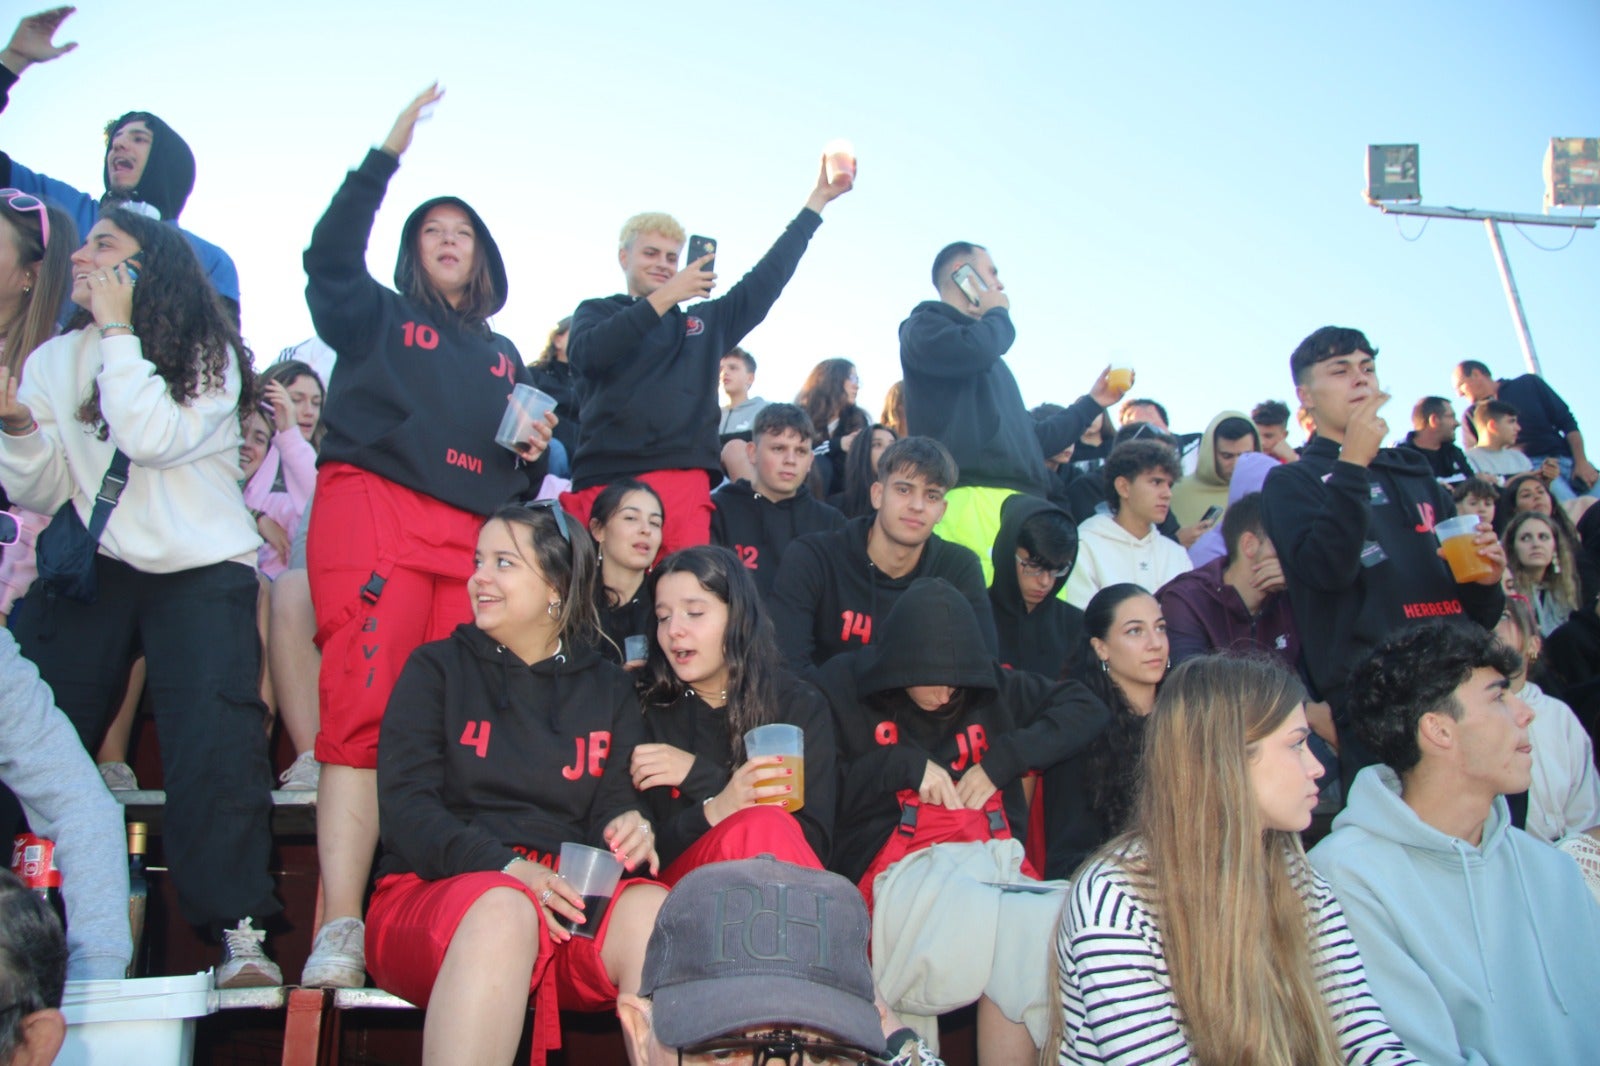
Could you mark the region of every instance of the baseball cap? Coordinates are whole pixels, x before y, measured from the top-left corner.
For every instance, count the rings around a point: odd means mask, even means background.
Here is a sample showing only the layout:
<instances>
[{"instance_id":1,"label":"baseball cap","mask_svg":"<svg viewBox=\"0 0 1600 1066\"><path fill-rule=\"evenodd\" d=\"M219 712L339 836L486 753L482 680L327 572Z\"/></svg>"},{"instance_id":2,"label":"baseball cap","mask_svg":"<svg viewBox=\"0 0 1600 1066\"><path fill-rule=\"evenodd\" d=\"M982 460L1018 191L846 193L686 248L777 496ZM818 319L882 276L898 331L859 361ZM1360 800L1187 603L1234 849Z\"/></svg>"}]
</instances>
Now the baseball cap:
<instances>
[{"instance_id":1,"label":"baseball cap","mask_svg":"<svg viewBox=\"0 0 1600 1066\"><path fill-rule=\"evenodd\" d=\"M763 854L757 858L704 865L682 878L664 901L647 945L639 993L652 999L653 1032L664 1045L680 1049L757 1027L778 1025L813 1029L847 1045L880 1053L885 1046L867 954L871 926L860 893L845 879L830 872L797 866Z\"/></svg>"}]
</instances>

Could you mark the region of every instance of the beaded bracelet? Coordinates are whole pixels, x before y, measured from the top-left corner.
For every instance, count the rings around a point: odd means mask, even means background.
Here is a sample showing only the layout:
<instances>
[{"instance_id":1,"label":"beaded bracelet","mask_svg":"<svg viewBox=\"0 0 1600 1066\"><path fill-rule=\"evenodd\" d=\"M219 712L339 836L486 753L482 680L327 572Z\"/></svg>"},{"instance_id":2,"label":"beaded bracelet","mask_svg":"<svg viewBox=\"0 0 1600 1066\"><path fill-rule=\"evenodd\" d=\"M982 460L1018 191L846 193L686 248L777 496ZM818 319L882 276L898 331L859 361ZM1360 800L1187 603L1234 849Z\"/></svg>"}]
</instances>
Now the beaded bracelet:
<instances>
[{"instance_id":1,"label":"beaded bracelet","mask_svg":"<svg viewBox=\"0 0 1600 1066\"><path fill-rule=\"evenodd\" d=\"M131 324L118 322L112 322L97 327L101 337L104 338L109 330L116 329L125 329L132 333L134 328Z\"/></svg>"}]
</instances>

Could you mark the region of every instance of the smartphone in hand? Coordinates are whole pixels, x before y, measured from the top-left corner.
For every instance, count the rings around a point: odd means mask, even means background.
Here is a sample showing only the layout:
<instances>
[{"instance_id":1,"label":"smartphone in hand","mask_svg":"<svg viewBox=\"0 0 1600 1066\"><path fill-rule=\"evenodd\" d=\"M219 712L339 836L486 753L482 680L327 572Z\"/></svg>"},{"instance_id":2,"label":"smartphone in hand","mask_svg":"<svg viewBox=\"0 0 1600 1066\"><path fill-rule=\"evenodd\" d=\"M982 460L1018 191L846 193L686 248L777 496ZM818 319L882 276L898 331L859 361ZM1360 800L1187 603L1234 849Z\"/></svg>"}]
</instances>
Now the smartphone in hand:
<instances>
[{"instance_id":1,"label":"smartphone in hand","mask_svg":"<svg viewBox=\"0 0 1600 1066\"><path fill-rule=\"evenodd\" d=\"M698 235L692 235L689 240L687 256L687 263L693 263L701 257L709 254L714 256L703 265L703 269L707 271L715 271L715 255L717 243L715 239Z\"/></svg>"},{"instance_id":2,"label":"smartphone in hand","mask_svg":"<svg viewBox=\"0 0 1600 1066\"><path fill-rule=\"evenodd\" d=\"M965 264L954 271L951 276L952 280L968 298L972 306L977 307L981 301L981 293L988 291L988 287L970 264Z\"/></svg>"},{"instance_id":3,"label":"smartphone in hand","mask_svg":"<svg viewBox=\"0 0 1600 1066\"><path fill-rule=\"evenodd\" d=\"M1206 511L1201 519L1201 523L1213 522L1223 514L1224 508L1216 505L1211 505Z\"/></svg>"}]
</instances>

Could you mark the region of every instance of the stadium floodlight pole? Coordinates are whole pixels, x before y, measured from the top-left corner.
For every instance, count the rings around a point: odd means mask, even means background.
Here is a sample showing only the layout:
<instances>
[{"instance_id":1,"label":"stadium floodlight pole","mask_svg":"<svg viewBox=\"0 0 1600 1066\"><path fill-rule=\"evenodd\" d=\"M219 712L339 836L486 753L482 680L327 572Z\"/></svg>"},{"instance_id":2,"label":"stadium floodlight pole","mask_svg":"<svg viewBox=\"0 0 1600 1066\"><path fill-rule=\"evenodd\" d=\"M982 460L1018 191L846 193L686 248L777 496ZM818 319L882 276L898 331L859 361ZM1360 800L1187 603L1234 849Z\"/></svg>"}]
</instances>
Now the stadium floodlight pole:
<instances>
[{"instance_id":1,"label":"stadium floodlight pole","mask_svg":"<svg viewBox=\"0 0 1600 1066\"><path fill-rule=\"evenodd\" d=\"M1598 221L1595 217L1563 216L1464 209L1384 202L1374 202L1374 206L1388 214L1464 220L1482 220L1494 255L1528 371L1542 377L1539 361L1532 341L1523 307L1505 251L1499 228L1499 223L1593 229Z\"/></svg>"}]
</instances>

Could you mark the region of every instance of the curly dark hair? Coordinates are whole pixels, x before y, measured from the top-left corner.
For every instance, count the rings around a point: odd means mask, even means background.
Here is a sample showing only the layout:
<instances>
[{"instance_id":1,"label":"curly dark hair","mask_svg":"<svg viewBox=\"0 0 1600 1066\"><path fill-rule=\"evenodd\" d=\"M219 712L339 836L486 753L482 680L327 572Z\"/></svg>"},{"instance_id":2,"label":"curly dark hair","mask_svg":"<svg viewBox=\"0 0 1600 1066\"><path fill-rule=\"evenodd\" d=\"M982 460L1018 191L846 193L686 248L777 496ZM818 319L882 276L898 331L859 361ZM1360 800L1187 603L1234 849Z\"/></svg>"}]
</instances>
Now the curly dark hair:
<instances>
[{"instance_id":1,"label":"curly dark hair","mask_svg":"<svg viewBox=\"0 0 1600 1066\"><path fill-rule=\"evenodd\" d=\"M180 230L114 204L103 209L101 216L137 242L140 250L133 259L139 270L131 317L133 329L140 339L143 358L153 364L175 402L183 405L203 394L224 391L230 358L235 361L240 377L238 408L241 419L252 409L256 390L251 353ZM110 434L102 413L97 382L76 413L79 421L96 429L102 441ZM80 309L68 328L81 328L92 323L92 314Z\"/></svg>"},{"instance_id":2,"label":"curly dark hair","mask_svg":"<svg viewBox=\"0 0 1600 1066\"><path fill-rule=\"evenodd\" d=\"M649 577L647 597L653 605L660 580L669 574L690 573L702 587L727 605L728 615L722 643L724 659L728 670L728 697L726 706L732 767L745 762L743 734L757 726L778 721L778 677L782 668L771 623L749 572L729 548L708 545L682 549L665 557ZM650 640L643 689L646 715L651 705L666 706L679 699L687 690L670 665L659 640Z\"/></svg>"},{"instance_id":3,"label":"curly dark hair","mask_svg":"<svg viewBox=\"0 0 1600 1066\"><path fill-rule=\"evenodd\" d=\"M1464 711L1454 693L1479 668L1491 668L1509 679L1521 668L1522 656L1479 626L1434 620L1400 630L1386 638L1353 670L1348 687L1351 695L1347 711L1355 737L1371 749L1379 760L1401 775L1415 767L1422 757L1417 737L1420 720L1427 713L1442 712L1458 720Z\"/></svg>"},{"instance_id":4,"label":"curly dark hair","mask_svg":"<svg viewBox=\"0 0 1600 1066\"><path fill-rule=\"evenodd\" d=\"M1112 514L1118 513L1121 503L1116 487L1116 480L1124 477L1131 483L1141 474L1153 470L1165 473L1175 485L1182 478L1182 468L1177 452L1167 445L1155 440L1140 440L1136 439L1116 444L1102 468L1103 490Z\"/></svg>"},{"instance_id":5,"label":"curly dark hair","mask_svg":"<svg viewBox=\"0 0 1600 1066\"><path fill-rule=\"evenodd\" d=\"M1117 834L1126 826L1135 806L1147 718L1135 713L1125 694L1098 661L1089 639L1108 639L1119 607L1132 598L1152 595L1135 583L1117 583L1100 589L1085 608L1082 644L1077 660L1081 665L1076 676L1111 713L1109 725L1088 747L1087 782L1091 805L1105 839Z\"/></svg>"}]
</instances>

